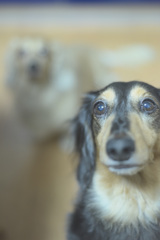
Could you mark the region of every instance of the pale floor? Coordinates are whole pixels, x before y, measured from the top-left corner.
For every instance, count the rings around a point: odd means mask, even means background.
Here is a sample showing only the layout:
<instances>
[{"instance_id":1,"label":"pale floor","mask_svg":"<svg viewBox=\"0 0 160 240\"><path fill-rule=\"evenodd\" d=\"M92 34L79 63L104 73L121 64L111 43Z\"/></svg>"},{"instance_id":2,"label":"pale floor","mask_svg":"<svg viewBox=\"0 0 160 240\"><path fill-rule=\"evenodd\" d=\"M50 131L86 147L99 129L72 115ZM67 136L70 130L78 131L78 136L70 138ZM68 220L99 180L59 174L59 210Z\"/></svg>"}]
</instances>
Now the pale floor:
<instances>
[{"instance_id":1,"label":"pale floor","mask_svg":"<svg viewBox=\"0 0 160 240\"><path fill-rule=\"evenodd\" d=\"M92 20L88 25L83 22L75 24L68 23L67 27L63 25L65 21L56 26L56 24L41 25L37 20L34 26L34 22L27 23L5 22L6 17L9 12L4 15L0 15L0 60L1 64L0 73L0 146L0 239L13 240L65 240L66 218L72 207L77 186L74 177L75 162L73 157L60 150L58 143L54 140L34 148L31 143L29 137L16 121L13 116L10 110L12 103L9 95L3 84L4 74L4 55L9 41L16 36L41 36L48 39L55 39L66 43L81 42L93 45L102 48L104 47L113 49L130 44L146 44L154 48L157 54L155 60L140 66L133 68L118 68L114 70L119 76L122 81L137 80L145 81L154 85L160 88L160 8L151 9L147 8L142 22L138 22L134 22L134 13L132 13L132 21L127 25L128 14L119 25L115 20L114 24L109 24L109 20L106 20L106 25L100 23L94 25L94 15ZM12 13L15 20L17 16ZM17 13L22 13L19 8ZM115 15L111 15L112 21ZM139 21L141 20L139 13ZM3 12L2 7L0 11Z\"/></svg>"}]
</instances>

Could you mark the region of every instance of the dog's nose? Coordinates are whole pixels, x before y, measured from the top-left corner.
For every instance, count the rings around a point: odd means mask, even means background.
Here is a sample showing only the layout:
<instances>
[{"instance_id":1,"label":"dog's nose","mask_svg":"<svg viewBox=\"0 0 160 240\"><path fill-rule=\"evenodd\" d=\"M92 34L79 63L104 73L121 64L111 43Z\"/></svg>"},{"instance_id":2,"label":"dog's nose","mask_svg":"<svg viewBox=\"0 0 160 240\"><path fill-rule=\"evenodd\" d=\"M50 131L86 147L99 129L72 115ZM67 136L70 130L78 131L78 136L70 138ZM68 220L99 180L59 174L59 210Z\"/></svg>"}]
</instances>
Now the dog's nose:
<instances>
[{"instance_id":1,"label":"dog's nose","mask_svg":"<svg viewBox=\"0 0 160 240\"><path fill-rule=\"evenodd\" d=\"M33 63L31 64L30 64L29 68L32 73L33 73L37 72L39 68L38 64L34 63Z\"/></svg>"},{"instance_id":2,"label":"dog's nose","mask_svg":"<svg viewBox=\"0 0 160 240\"><path fill-rule=\"evenodd\" d=\"M135 145L133 140L131 138L127 137L122 137L124 138L113 138L108 141L106 146L106 150L108 155L112 160L119 161L124 161L129 159L133 153L135 149Z\"/></svg>"}]
</instances>

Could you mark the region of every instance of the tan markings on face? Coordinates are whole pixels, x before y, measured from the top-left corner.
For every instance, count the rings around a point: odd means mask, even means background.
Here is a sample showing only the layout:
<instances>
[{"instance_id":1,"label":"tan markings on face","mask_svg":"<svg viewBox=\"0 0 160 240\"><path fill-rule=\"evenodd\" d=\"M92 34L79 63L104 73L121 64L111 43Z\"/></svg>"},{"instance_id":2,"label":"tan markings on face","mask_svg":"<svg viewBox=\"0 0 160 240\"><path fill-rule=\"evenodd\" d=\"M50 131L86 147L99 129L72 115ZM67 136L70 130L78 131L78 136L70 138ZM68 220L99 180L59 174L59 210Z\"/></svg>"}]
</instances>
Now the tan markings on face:
<instances>
[{"instance_id":1,"label":"tan markings on face","mask_svg":"<svg viewBox=\"0 0 160 240\"><path fill-rule=\"evenodd\" d=\"M114 115L110 115L104 122L102 120L101 125L101 129L98 135L95 140L96 141L97 151L98 157L97 158L101 159L105 159L106 155L106 143L108 136L109 138L111 127L112 127L112 123L115 116ZM116 96L115 91L111 88L110 88L105 91L99 96L99 99L103 99L106 100L106 101L109 106L113 106L116 100ZM102 161L103 163L103 160Z\"/></svg>"},{"instance_id":2,"label":"tan markings on face","mask_svg":"<svg viewBox=\"0 0 160 240\"><path fill-rule=\"evenodd\" d=\"M147 90L142 87L138 86L137 86L133 88L130 92L128 99L133 105L139 103L137 102L141 102L144 98L152 98L156 103L156 99L151 93L147 92Z\"/></svg>"},{"instance_id":3,"label":"tan markings on face","mask_svg":"<svg viewBox=\"0 0 160 240\"><path fill-rule=\"evenodd\" d=\"M113 121L115 117L115 115L110 115L108 119L106 120L99 133L96 139L97 153L97 160L99 160L104 164L106 164L106 145L108 138L109 138L112 125Z\"/></svg>"},{"instance_id":4,"label":"tan markings on face","mask_svg":"<svg viewBox=\"0 0 160 240\"><path fill-rule=\"evenodd\" d=\"M111 105L115 102L116 96L115 91L111 88L108 89L102 93L99 97L100 98L106 99L105 100L109 103L107 104L111 104Z\"/></svg>"},{"instance_id":5,"label":"tan markings on face","mask_svg":"<svg viewBox=\"0 0 160 240\"><path fill-rule=\"evenodd\" d=\"M129 99L134 102L135 101L136 102L140 100L138 99L142 99L141 98L146 96L147 94L146 90L142 87L138 86L135 87L131 90L129 95Z\"/></svg>"},{"instance_id":6,"label":"tan markings on face","mask_svg":"<svg viewBox=\"0 0 160 240\"><path fill-rule=\"evenodd\" d=\"M154 157L154 152L153 150L155 146L157 141L158 135L154 129L150 126L148 121L144 118L144 119L141 117L136 113L131 113L129 114L130 128L130 132L131 136L134 140L136 146L135 161L139 164L149 164L153 161Z\"/></svg>"}]
</instances>

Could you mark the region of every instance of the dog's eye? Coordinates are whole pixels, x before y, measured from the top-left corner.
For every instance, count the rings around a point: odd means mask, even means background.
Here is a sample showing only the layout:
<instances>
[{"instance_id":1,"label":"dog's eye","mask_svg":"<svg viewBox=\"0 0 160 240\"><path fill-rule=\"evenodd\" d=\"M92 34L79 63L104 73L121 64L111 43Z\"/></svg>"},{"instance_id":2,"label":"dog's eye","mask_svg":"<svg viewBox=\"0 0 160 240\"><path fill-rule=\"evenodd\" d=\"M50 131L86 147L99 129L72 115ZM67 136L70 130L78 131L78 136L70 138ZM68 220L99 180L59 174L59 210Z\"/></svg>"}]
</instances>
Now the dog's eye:
<instances>
[{"instance_id":1,"label":"dog's eye","mask_svg":"<svg viewBox=\"0 0 160 240\"><path fill-rule=\"evenodd\" d=\"M150 113L154 112L154 111L156 108L157 107L154 101L150 99L146 99L142 102L141 106L141 110L145 112Z\"/></svg>"},{"instance_id":2,"label":"dog's eye","mask_svg":"<svg viewBox=\"0 0 160 240\"><path fill-rule=\"evenodd\" d=\"M107 107L105 103L101 101L100 101L96 103L95 103L94 107L94 111L95 115L102 115L106 113L107 109Z\"/></svg>"}]
</instances>

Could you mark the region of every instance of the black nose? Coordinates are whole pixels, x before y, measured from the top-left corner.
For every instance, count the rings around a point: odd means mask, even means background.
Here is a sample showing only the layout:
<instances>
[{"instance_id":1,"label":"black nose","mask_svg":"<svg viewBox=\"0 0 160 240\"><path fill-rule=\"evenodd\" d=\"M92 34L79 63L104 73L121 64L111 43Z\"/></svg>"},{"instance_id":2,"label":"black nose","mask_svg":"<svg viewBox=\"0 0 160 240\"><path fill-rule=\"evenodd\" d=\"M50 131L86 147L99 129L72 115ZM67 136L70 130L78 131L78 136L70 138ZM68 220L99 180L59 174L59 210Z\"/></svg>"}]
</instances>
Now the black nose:
<instances>
[{"instance_id":1,"label":"black nose","mask_svg":"<svg viewBox=\"0 0 160 240\"><path fill-rule=\"evenodd\" d=\"M33 63L29 66L29 70L33 73L36 73L38 71L39 67L37 63Z\"/></svg>"},{"instance_id":2,"label":"black nose","mask_svg":"<svg viewBox=\"0 0 160 240\"><path fill-rule=\"evenodd\" d=\"M130 138L128 137L124 137L122 138L113 138L108 141L106 146L106 150L108 155L112 160L119 161L124 161L129 159L133 153L135 149L134 141Z\"/></svg>"}]
</instances>

